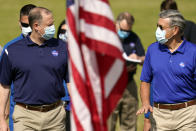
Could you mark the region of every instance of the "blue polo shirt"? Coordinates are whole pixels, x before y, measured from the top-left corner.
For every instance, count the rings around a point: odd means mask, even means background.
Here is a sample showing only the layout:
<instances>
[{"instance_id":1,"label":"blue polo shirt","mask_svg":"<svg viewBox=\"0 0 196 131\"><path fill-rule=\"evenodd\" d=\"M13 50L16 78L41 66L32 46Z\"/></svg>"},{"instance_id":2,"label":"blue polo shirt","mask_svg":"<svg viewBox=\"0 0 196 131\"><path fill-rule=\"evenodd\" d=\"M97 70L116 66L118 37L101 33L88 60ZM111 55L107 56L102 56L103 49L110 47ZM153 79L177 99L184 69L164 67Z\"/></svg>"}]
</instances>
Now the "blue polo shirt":
<instances>
[{"instance_id":1,"label":"blue polo shirt","mask_svg":"<svg viewBox=\"0 0 196 131\"><path fill-rule=\"evenodd\" d=\"M152 44L148 49L144 63L141 75L141 81L151 83L153 78L153 98L154 102L160 103L164 103L168 104L177 103L183 102L191 100L196 99L196 45L193 44L185 40L183 42L175 52L171 53L167 47L167 46L159 44L158 42Z\"/></svg>"},{"instance_id":2,"label":"blue polo shirt","mask_svg":"<svg viewBox=\"0 0 196 131\"><path fill-rule=\"evenodd\" d=\"M14 86L14 101L26 104L33 104L37 105L46 104L50 104L55 102L61 99L65 94L63 83L63 78L67 82L69 81L68 74L68 62L67 46L63 41L55 39L51 39L46 41L40 46L36 44L31 40L29 36L25 37L27 38L22 39L7 47L6 51L2 54L2 58L0 62L0 83L6 85L10 85L13 80Z\"/></svg>"}]
</instances>

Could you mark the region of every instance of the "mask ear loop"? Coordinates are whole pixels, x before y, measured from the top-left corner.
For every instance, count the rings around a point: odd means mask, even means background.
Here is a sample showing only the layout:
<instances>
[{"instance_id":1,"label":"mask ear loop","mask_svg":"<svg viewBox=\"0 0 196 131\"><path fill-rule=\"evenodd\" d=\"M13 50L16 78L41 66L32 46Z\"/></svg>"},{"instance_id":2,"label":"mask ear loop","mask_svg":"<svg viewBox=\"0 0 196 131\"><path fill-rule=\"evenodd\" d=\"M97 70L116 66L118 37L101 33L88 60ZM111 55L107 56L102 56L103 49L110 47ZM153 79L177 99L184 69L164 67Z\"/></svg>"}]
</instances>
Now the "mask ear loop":
<instances>
[{"instance_id":1,"label":"mask ear loop","mask_svg":"<svg viewBox=\"0 0 196 131\"><path fill-rule=\"evenodd\" d=\"M37 31L41 37L45 34L45 28L41 27L43 26L39 25L42 29L44 29L44 34L41 34L37 29Z\"/></svg>"},{"instance_id":2,"label":"mask ear loop","mask_svg":"<svg viewBox=\"0 0 196 131\"><path fill-rule=\"evenodd\" d=\"M175 26L174 26L170 28L169 29L171 33L171 29L172 31ZM171 36L170 38L167 39L169 40L175 35ZM167 32L166 31L166 33L167 33Z\"/></svg>"}]
</instances>

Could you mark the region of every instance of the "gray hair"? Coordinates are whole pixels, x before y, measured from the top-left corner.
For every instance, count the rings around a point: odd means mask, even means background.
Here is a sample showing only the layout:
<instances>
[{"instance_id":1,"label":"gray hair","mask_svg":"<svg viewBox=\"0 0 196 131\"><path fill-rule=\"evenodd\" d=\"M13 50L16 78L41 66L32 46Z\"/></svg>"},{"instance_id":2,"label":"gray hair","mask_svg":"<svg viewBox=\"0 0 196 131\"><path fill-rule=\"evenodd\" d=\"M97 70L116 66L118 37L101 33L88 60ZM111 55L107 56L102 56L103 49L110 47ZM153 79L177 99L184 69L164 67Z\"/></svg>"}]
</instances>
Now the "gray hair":
<instances>
[{"instance_id":1,"label":"gray hair","mask_svg":"<svg viewBox=\"0 0 196 131\"><path fill-rule=\"evenodd\" d=\"M162 18L168 18L170 19L169 26L171 27L178 26L180 31L181 36L182 35L184 34L185 24L185 20L181 13L179 11L175 10L174 10L168 9L170 10L165 10L160 12L159 17Z\"/></svg>"},{"instance_id":2,"label":"gray hair","mask_svg":"<svg viewBox=\"0 0 196 131\"><path fill-rule=\"evenodd\" d=\"M32 9L29 14L28 18L30 27L33 29L33 24L37 21L40 25L41 23L43 18L42 15L44 13L48 15L53 13L52 12L46 8L42 7L37 7L33 9Z\"/></svg>"}]
</instances>

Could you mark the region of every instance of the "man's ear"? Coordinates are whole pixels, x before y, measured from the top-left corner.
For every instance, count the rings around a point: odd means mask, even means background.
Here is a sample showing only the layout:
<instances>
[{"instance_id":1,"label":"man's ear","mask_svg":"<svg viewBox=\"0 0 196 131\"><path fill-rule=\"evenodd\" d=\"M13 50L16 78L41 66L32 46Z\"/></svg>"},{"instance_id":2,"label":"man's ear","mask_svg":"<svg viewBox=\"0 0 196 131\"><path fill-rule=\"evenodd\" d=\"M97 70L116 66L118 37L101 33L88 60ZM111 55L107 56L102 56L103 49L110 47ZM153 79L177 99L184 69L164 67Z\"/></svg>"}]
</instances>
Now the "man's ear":
<instances>
[{"instance_id":1,"label":"man's ear","mask_svg":"<svg viewBox=\"0 0 196 131\"><path fill-rule=\"evenodd\" d=\"M177 26L172 27L175 28L173 30L173 34L176 35L179 33L180 33L180 28Z\"/></svg>"},{"instance_id":2,"label":"man's ear","mask_svg":"<svg viewBox=\"0 0 196 131\"><path fill-rule=\"evenodd\" d=\"M34 22L32 26L32 31L34 29L36 31L40 30L40 26L38 22Z\"/></svg>"}]
</instances>

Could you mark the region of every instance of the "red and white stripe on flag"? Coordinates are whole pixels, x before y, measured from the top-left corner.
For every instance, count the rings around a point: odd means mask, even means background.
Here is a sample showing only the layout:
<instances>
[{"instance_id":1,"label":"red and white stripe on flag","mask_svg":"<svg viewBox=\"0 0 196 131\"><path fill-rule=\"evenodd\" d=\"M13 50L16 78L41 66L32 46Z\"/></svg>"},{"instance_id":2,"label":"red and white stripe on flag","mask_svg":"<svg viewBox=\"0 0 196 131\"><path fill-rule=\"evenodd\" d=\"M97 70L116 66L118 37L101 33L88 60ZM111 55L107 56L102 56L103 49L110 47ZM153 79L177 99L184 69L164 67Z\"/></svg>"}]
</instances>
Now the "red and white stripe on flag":
<instances>
[{"instance_id":1,"label":"red and white stripe on flag","mask_svg":"<svg viewBox=\"0 0 196 131\"><path fill-rule=\"evenodd\" d=\"M122 47L116 32L115 27L113 16L108 2L107 0L67 0L67 11L68 33L68 43L70 59L70 66L71 70L70 75L70 81L71 85L70 91L72 106L71 121L71 125L72 131L107 131L107 120L111 112L112 112L121 96L126 86L127 82L127 75L125 67L125 63L122 57Z\"/></svg>"}]
</instances>

